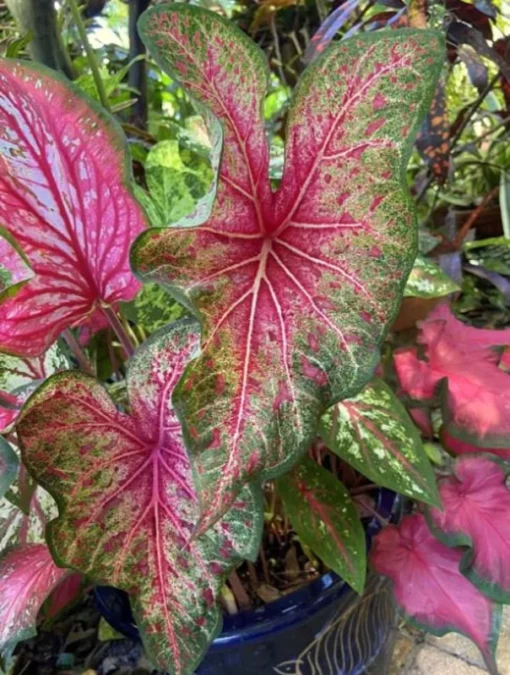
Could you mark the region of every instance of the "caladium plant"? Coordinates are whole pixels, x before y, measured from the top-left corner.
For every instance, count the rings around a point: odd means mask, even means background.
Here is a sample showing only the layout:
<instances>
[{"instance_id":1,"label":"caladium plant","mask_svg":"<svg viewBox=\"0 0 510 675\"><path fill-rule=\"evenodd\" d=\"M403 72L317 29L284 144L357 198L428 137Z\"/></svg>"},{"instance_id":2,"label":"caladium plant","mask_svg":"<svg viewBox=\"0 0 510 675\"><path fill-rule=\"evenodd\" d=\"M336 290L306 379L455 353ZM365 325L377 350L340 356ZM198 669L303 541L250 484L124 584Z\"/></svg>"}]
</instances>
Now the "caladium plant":
<instances>
[{"instance_id":1,"label":"caladium plant","mask_svg":"<svg viewBox=\"0 0 510 675\"><path fill-rule=\"evenodd\" d=\"M193 673L221 626L220 597L228 609L230 592L240 580L231 572L246 559L256 559L262 527L291 522L292 549L340 574L358 593L363 592L367 554L361 515L373 514L376 486L384 486L425 503L428 521L420 512L382 531L371 558L377 571L395 578L395 595L405 613L436 631L461 630L478 644L492 670L499 602L509 590L503 548L484 538L483 525L494 508L497 536L506 539L507 492L504 466L476 452L481 445L507 459L504 417L509 376L501 364L499 349L510 342L508 331L478 331L456 321L447 305L439 307L421 327L419 345L396 350L394 363L409 411L428 439L439 436L451 453L462 455L451 471L444 457L438 491L421 437L391 385L373 376L382 340L396 313L416 252L414 210L403 179L413 137L434 92L444 52L440 33L416 29L360 35L325 49L302 76L289 106L283 178L274 192L269 179L269 148L262 112L269 72L262 52L232 24L213 13L188 5L156 6L141 19L141 34L154 57L191 95L210 130L210 156L200 171L200 186L176 205L170 182L153 210L159 187L150 179L135 191L158 227L145 230L147 220L132 194L128 153L114 120L73 86L35 65L0 61L0 226L0 253L0 352L0 401L0 653L33 631L38 615L51 617L77 595L85 579L127 590L148 656L156 667L181 675ZM90 359L103 335L108 368ZM483 415L462 394L467 380L470 395L483 403ZM379 375L387 375L392 361L386 344ZM59 336L63 335L75 359L61 356ZM188 310L200 320L172 321ZM132 265L144 288L128 269L130 245ZM122 343L113 345L109 324ZM174 227L175 213L187 215ZM440 392L448 394L440 411Z\"/></svg>"},{"instance_id":2,"label":"caladium plant","mask_svg":"<svg viewBox=\"0 0 510 675\"><path fill-rule=\"evenodd\" d=\"M244 34L217 15L194 7L161 5L146 11L140 25L141 35L157 62L177 79L199 106L222 123L223 147L216 198L209 218L202 226L147 230L132 247L132 263L142 279L162 283L202 320L202 350L176 388L175 402L193 460L202 506L202 530L217 520L231 505L245 481L272 477L287 469L308 448L315 435L320 414L334 401L357 392L369 379L378 361L378 346L396 310L416 252L413 209L406 193L402 169L407 161L414 132L431 99L443 56L442 37L430 30L358 36L329 48L307 69L296 88L288 114L284 172L280 188L273 193L268 179L269 153L261 112L269 76L264 55Z\"/></svg>"}]
</instances>

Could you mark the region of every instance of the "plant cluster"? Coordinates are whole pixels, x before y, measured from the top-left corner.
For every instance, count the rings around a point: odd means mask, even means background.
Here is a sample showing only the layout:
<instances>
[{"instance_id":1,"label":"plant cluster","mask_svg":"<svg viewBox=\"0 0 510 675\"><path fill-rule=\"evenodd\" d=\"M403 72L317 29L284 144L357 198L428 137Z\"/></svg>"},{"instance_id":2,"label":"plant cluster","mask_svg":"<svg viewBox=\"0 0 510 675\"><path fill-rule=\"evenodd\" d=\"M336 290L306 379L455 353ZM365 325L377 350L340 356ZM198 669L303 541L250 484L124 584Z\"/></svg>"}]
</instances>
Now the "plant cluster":
<instances>
[{"instance_id":1,"label":"plant cluster","mask_svg":"<svg viewBox=\"0 0 510 675\"><path fill-rule=\"evenodd\" d=\"M264 486L278 498L300 542L362 594L367 570L366 539L354 499L338 477L337 457L367 478L365 492L383 485L417 501L418 507L398 525L388 525L375 540L370 561L373 569L393 579L396 600L407 616L438 634L457 629L477 643L493 673L500 605L510 599L507 463L510 458L508 353L510 332L472 328L456 318L448 301L438 305L420 325L417 341L410 346L386 339L403 296L445 297L459 287L418 252L415 208L408 191L405 171L419 126L430 108L444 60L444 39L439 30L406 29L357 34L325 47L300 76L287 111L283 172L276 187L263 115L270 77L264 53L231 22L207 10L179 4L154 6L143 15L138 29L153 58L187 93L207 125L202 144L183 126L147 154L143 184L133 184L131 156L117 121L79 87L40 65L9 59L0 60L0 498L0 648L7 661L18 641L32 634L39 611L51 618L76 598L86 580L126 590L148 655L155 666L177 674L192 673L221 627L220 594L240 563L257 559L265 517ZM437 437L456 460L446 459L433 441Z\"/></svg>"}]
</instances>

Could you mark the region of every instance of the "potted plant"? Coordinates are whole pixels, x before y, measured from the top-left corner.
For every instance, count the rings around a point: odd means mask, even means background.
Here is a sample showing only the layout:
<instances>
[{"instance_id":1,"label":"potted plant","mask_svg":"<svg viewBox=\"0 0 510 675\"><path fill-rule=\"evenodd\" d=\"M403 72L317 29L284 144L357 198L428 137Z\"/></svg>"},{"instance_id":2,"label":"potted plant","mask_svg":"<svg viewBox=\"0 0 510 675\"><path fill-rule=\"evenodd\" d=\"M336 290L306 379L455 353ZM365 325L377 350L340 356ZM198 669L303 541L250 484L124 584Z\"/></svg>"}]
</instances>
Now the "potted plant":
<instances>
[{"instance_id":1,"label":"potted plant","mask_svg":"<svg viewBox=\"0 0 510 675\"><path fill-rule=\"evenodd\" d=\"M375 576L353 610L355 593L363 594L367 569L366 537L394 515L394 498L380 490L376 509L370 498L360 504L371 519L362 526L353 498L340 479L347 464L365 477L361 494L387 487L426 505L429 529L421 510L398 526L389 524L374 542L373 567L384 575L395 576L396 599L408 614L438 630L462 629L480 645L490 666L496 610L477 585L493 597L499 580L450 545L479 546L465 522L448 521L450 493L466 471L499 479L503 470L488 457L461 458L452 474L442 475L438 494L433 470L417 431L391 387L375 375L381 343L395 315L417 250L413 205L406 191L404 171L416 129L430 102L443 58L443 38L433 30L407 30L361 35L328 47L301 76L289 108L284 174L278 189L272 191L268 177L269 153L260 112L268 81L264 56L243 33L214 13L186 5L158 5L144 14L139 30L153 57L181 83L208 124L215 181L194 212L168 227L152 227L132 191L129 154L114 119L70 84L44 68L17 61L0 61L0 219L6 230L1 242L0 349L2 353L2 510L0 532L5 551L0 562L0 638L5 654L32 631L43 601L54 614L77 594L82 579L127 591L141 640L154 666L174 673L250 671L235 642L253 636L255 672L313 672L313 668L385 668L391 625L387 590ZM423 327L420 345L395 353L396 372L415 419L427 429L427 414L443 391L443 432L456 443L467 426L471 443L505 449L508 438L500 421L506 405L505 392L497 421L466 417L456 377L468 361L490 412L497 396L478 371L487 367L502 393L503 377L493 347L508 342L507 332L479 331L475 350L467 336L450 355L451 331L462 331L443 304ZM235 569L257 559L262 531L275 516L288 520L284 534L293 537L303 561L312 554L321 560L315 582L253 613L238 613L220 636L223 610L233 589L241 597ZM129 305L148 289L139 282L161 285L191 315L147 335L142 326L127 318ZM447 582L467 593L477 618L467 622L445 601L423 616L426 581L442 557L448 560ZM80 339L106 327L109 369L102 382ZM303 641L268 657L272 636L288 628ZM408 571L414 545L424 563ZM351 641L359 625L370 639ZM414 583L420 588L420 607L413 603Z\"/></svg>"}]
</instances>

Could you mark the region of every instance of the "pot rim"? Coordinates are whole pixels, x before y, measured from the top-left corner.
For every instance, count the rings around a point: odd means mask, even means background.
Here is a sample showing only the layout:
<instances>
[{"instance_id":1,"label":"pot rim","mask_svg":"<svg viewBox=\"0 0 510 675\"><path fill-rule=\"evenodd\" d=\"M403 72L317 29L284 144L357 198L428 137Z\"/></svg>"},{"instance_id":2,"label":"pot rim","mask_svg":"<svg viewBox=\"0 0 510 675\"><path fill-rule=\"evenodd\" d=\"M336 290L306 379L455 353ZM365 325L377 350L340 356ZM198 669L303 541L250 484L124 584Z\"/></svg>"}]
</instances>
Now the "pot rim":
<instances>
[{"instance_id":1,"label":"pot rim","mask_svg":"<svg viewBox=\"0 0 510 675\"><path fill-rule=\"evenodd\" d=\"M283 597L252 610L242 610L237 615L224 615L222 630L208 648L213 651L241 642L259 640L270 634L282 631L314 614L320 609L341 598L356 594L347 583L332 571L327 573ZM123 592L108 586L96 586L93 591L100 614L118 631L130 638L139 640L139 633L132 616L127 595ZM381 518L393 523L400 519L403 507L403 500L400 495L386 488L379 488L376 508L379 518L374 516L367 521L365 527L368 551L370 548L372 539L382 528ZM120 598L122 593L122 613L125 617L120 618L121 612L114 612L105 598L113 592Z\"/></svg>"}]
</instances>

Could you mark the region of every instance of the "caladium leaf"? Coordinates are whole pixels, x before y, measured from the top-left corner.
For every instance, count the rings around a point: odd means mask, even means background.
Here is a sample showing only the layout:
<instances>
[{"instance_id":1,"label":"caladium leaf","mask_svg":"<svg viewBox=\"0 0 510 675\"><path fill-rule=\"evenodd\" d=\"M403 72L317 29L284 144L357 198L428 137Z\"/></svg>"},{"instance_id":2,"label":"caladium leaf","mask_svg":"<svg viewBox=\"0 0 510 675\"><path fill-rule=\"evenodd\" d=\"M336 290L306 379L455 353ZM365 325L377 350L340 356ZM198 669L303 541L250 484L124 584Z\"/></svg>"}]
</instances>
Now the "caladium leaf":
<instances>
[{"instance_id":1,"label":"caladium leaf","mask_svg":"<svg viewBox=\"0 0 510 675\"><path fill-rule=\"evenodd\" d=\"M33 277L33 272L25 256L13 238L4 229L0 227L0 298L5 297L8 291L11 294L20 288L21 285Z\"/></svg>"},{"instance_id":2,"label":"caladium leaf","mask_svg":"<svg viewBox=\"0 0 510 675\"><path fill-rule=\"evenodd\" d=\"M242 32L217 15L192 6L157 6L143 14L140 34L159 63L181 82L188 93L222 122L224 141L216 201L205 226L149 230L132 247L132 262L142 279L162 283L201 318L203 333L202 355L190 365L173 396L196 467L204 529L226 511L245 480L278 475L296 461L314 439L320 413L335 400L356 393L370 377L378 361L378 346L400 300L401 289L416 253L413 211L403 185L403 172L414 131L431 98L444 52L439 35L427 31L364 35L330 46L304 73L290 106L284 176L276 194L271 192L268 176L268 150L261 113L268 76L264 55Z\"/></svg>"},{"instance_id":3,"label":"caladium leaf","mask_svg":"<svg viewBox=\"0 0 510 675\"><path fill-rule=\"evenodd\" d=\"M382 380L375 378L356 396L338 403L327 411L321 418L319 433L328 447L360 472L378 484L433 505L440 505L433 471L425 452L418 432L408 415L404 407L392 391Z\"/></svg>"},{"instance_id":4,"label":"caladium leaf","mask_svg":"<svg viewBox=\"0 0 510 675\"><path fill-rule=\"evenodd\" d=\"M492 674L497 674L494 657L497 641L501 607L494 604L461 574L458 568L463 555L462 550L447 547L432 535L422 514L416 514L404 519L399 526L389 525L374 539L371 562L377 572L392 579L395 598L406 617L422 628L439 636L452 631L464 634L477 644Z\"/></svg>"},{"instance_id":5,"label":"caladium leaf","mask_svg":"<svg viewBox=\"0 0 510 675\"><path fill-rule=\"evenodd\" d=\"M481 448L450 435L446 429L442 428L440 431L440 438L443 445L450 453L457 456L469 454L487 453L497 456L506 461L510 461L510 448Z\"/></svg>"},{"instance_id":6,"label":"caladium leaf","mask_svg":"<svg viewBox=\"0 0 510 675\"><path fill-rule=\"evenodd\" d=\"M435 308L421 325L418 341L423 346L425 359L421 357L416 346L395 350L394 361L401 388L405 394L414 399L424 401L432 399L443 390L445 426L449 434L483 448L510 448L510 375L498 366L499 356L496 347L510 344L510 330L487 330L470 327L457 320L446 303Z\"/></svg>"},{"instance_id":7,"label":"caladium leaf","mask_svg":"<svg viewBox=\"0 0 510 675\"><path fill-rule=\"evenodd\" d=\"M356 508L347 491L338 478L309 458L305 458L292 470L278 480L278 487L285 509L294 529L303 543L314 551L326 564L351 585L360 595L363 591L366 573L366 543L364 531Z\"/></svg>"},{"instance_id":8,"label":"caladium leaf","mask_svg":"<svg viewBox=\"0 0 510 675\"><path fill-rule=\"evenodd\" d=\"M55 343L43 355L32 358L22 358L0 353L0 432L8 431L16 419L25 400L38 385L49 376L57 371L69 368L70 362L66 352L59 343Z\"/></svg>"},{"instance_id":9,"label":"caladium leaf","mask_svg":"<svg viewBox=\"0 0 510 675\"><path fill-rule=\"evenodd\" d=\"M42 544L28 544L11 550L0 558L0 651L12 649L18 641L27 639L36 634L35 625L38 612L47 597L55 586L68 574L68 570L60 568L56 566L46 545Z\"/></svg>"},{"instance_id":10,"label":"caladium leaf","mask_svg":"<svg viewBox=\"0 0 510 675\"><path fill-rule=\"evenodd\" d=\"M20 500L20 492L18 486L14 483L4 498L0 500L0 551L26 544L40 544L45 542L45 528L52 518L56 517L57 511L55 500L39 486L31 497L27 513L22 510Z\"/></svg>"},{"instance_id":11,"label":"caladium leaf","mask_svg":"<svg viewBox=\"0 0 510 675\"><path fill-rule=\"evenodd\" d=\"M412 270L407 281L404 293L404 297L412 297L433 298L445 296L461 289L436 263L419 254L416 259Z\"/></svg>"},{"instance_id":12,"label":"caladium leaf","mask_svg":"<svg viewBox=\"0 0 510 675\"><path fill-rule=\"evenodd\" d=\"M84 588L84 580L81 574L67 571L68 573L58 584L53 590L46 600L43 607L43 611L46 622L50 623L62 612L77 602L81 596Z\"/></svg>"},{"instance_id":13,"label":"caladium leaf","mask_svg":"<svg viewBox=\"0 0 510 675\"><path fill-rule=\"evenodd\" d=\"M35 275L16 295L0 304L0 350L24 356L36 356L50 346L64 329L80 322L97 307L131 299L140 286L129 270L128 253L131 242L145 226L144 215L130 191L130 163L124 140L116 123L97 104L85 100L79 89L43 67L14 61L2 60L0 66L0 220L19 243L30 262Z\"/></svg>"},{"instance_id":14,"label":"caladium leaf","mask_svg":"<svg viewBox=\"0 0 510 675\"><path fill-rule=\"evenodd\" d=\"M6 492L16 477L19 466L18 458L11 446L4 438L0 436L0 499L3 498Z\"/></svg>"},{"instance_id":15,"label":"caladium leaf","mask_svg":"<svg viewBox=\"0 0 510 675\"><path fill-rule=\"evenodd\" d=\"M506 486L506 479L510 471L510 465L505 465L500 461L485 455L460 457L455 463L452 476L441 479L439 488L444 510L432 509L428 511L433 532L441 541L450 546L467 546L468 550L464 554L460 563L460 571L486 595L496 602L510 603L510 567L508 563L510 556L510 492Z\"/></svg>"},{"instance_id":16,"label":"caladium leaf","mask_svg":"<svg viewBox=\"0 0 510 675\"><path fill-rule=\"evenodd\" d=\"M130 592L137 623L147 650L158 668L180 674L193 673L210 641L220 629L221 613L215 603L226 574L236 563L256 555L261 532L262 512L258 491L247 487L224 519L204 535L191 539L199 513L188 456L182 441L182 432L171 403L172 389L198 347L198 333L195 323L184 321L154 334L135 354L129 367L127 382L131 414L120 413L100 383L78 371L55 374L28 400L17 426L25 462L40 483L48 489L59 504L59 517L49 525L47 538L56 560L86 574L98 583L113 585Z\"/></svg>"}]
</instances>

